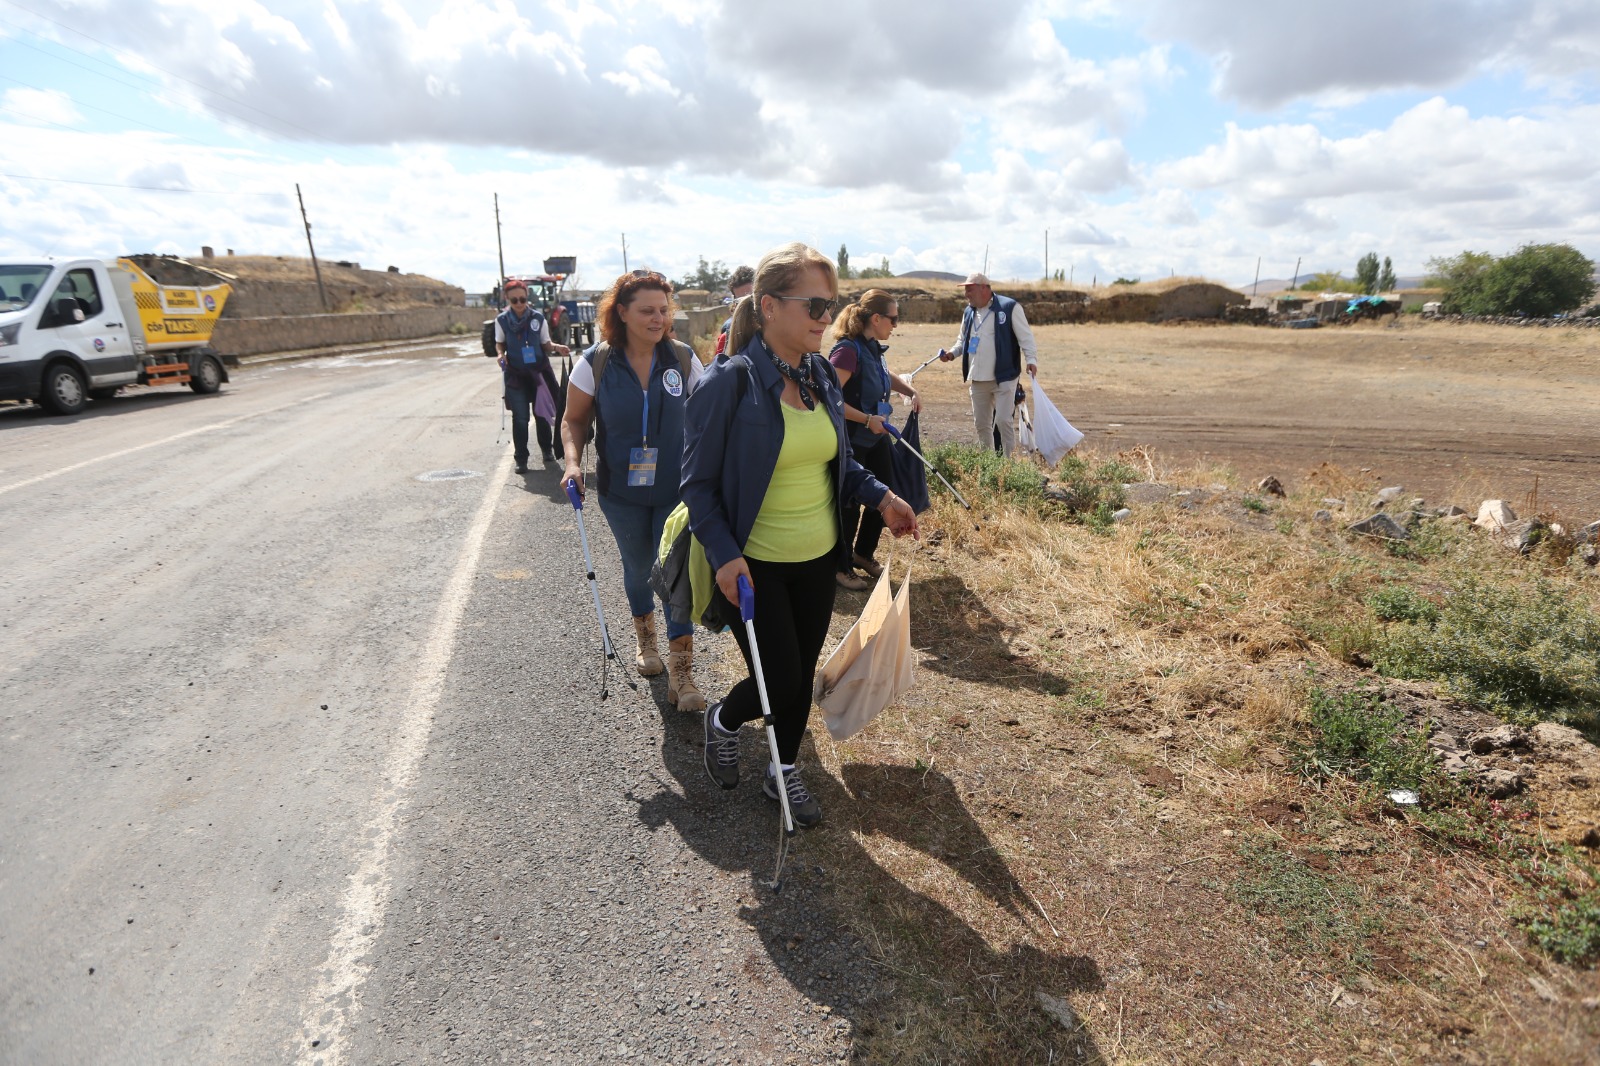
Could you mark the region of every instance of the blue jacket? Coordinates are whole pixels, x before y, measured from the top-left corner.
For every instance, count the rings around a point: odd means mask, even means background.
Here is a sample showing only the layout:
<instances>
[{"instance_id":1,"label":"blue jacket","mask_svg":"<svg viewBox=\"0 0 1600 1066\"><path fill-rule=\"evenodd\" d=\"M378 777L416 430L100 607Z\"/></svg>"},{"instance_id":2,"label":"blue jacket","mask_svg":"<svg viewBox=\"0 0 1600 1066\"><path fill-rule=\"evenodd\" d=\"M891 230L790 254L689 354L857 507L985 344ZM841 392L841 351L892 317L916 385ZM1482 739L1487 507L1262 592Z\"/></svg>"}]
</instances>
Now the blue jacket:
<instances>
[{"instance_id":1,"label":"blue jacket","mask_svg":"<svg viewBox=\"0 0 1600 1066\"><path fill-rule=\"evenodd\" d=\"M881 343L871 338L844 338L834 349L847 345L854 347L857 357L857 370L842 390L847 393L846 401L866 415L879 414L879 405L889 401L892 383L883 356L884 349ZM875 434L867 425L852 422L849 427L851 442L855 449L865 451L888 439L887 435Z\"/></svg>"},{"instance_id":2,"label":"blue jacket","mask_svg":"<svg viewBox=\"0 0 1600 1066\"><path fill-rule=\"evenodd\" d=\"M655 485L647 487L627 485L630 450L643 444L644 389L623 350L614 350L606 360L603 380L595 383L595 449L597 460L597 491L602 495L631 504L672 507L678 502L684 435L684 412L688 389L673 342L664 338L655 348L649 380L649 445L659 449ZM584 357L593 366L596 352L592 347Z\"/></svg>"},{"instance_id":3,"label":"blue jacket","mask_svg":"<svg viewBox=\"0 0 1600 1066\"><path fill-rule=\"evenodd\" d=\"M542 377L553 398L557 392L558 386L550 360L545 357L542 344L544 320L543 313L531 307L525 320L519 321L512 309L508 307L496 317L505 338L506 354L505 382L507 386L520 385L532 392L536 387L536 380ZM524 361L524 349L532 347L538 354L531 363Z\"/></svg>"},{"instance_id":4,"label":"blue jacket","mask_svg":"<svg viewBox=\"0 0 1600 1066\"><path fill-rule=\"evenodd\" d=\"M1016 301L995 293L987 313L994 316L995 360L995 381L1002 382L1013 380L1019 377L1022 371L1022 361L1020 348L1011 323ZM963 380L967 380L970 368L969 340L977 312L969 306L964 310L958 346L962 353L963 367Z\"/></svg>"},{"instance_id":5,"label":"blue jacket","mask_svg":"<svg viewBox=\"0 0 1600 1066\"><path fill-rule=\"evenodd\" d=\"M766 354L764 340L757 334L742 352L709 366L700 378L687 405L681 496L687 506L692 532L704 547L713 572L742 555L774 472L784 433L781 397L785 381ZM835 514L839 531L836 547L841 566L848 564L853 538L845 529L847 505L858 499L873 507L881 503L888 489L855 461L850 448L839 385L831 364L818 353L806 356L823 391L822 402L833 421L838 439L838 454L830 464L835 486Z\"/></svg>"}]
</instances>

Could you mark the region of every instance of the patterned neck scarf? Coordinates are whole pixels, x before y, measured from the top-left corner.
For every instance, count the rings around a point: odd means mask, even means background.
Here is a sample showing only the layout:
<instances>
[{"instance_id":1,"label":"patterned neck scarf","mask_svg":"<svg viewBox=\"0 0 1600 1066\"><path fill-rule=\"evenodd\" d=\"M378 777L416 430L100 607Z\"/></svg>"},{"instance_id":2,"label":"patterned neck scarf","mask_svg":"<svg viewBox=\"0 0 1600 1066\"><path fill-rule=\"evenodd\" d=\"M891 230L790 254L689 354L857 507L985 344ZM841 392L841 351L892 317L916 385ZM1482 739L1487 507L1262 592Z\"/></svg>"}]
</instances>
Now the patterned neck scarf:
<instances>
[{"instance_id":1,"label":"patterned neck scarf","mask_svg":"<svg viewBox=\"0 0 1600 1066\"><path fill-rule=\"evenodd\" d=\"M802 402L808 411L815 410L815 396L820 396L822 391L815 377L810 359L803 356L799 368L793 367L775 354L762 337L762 347L780 374L798 385Z\"/></svg>"}]
</instances>

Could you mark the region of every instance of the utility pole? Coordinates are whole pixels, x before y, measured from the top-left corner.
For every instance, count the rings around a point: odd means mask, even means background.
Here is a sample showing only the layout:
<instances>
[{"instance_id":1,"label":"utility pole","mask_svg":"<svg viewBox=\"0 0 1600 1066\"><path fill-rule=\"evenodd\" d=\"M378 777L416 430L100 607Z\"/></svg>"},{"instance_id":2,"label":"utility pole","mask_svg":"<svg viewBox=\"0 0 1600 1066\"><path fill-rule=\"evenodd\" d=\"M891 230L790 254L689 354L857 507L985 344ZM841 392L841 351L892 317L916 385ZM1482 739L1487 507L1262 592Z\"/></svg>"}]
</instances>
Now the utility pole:
<instances>
[{"instance_id":1,"label":"utility pole","mask_svg":"<svg viewBox=\"0 0 1600 1066\"><path fill-rule=\"evenodd\" d=\"M987 276L987 266L989 255L989 246L986 244L983 263L983 273Z\"/></svg>"},{"instance_id":2,"label":"utility pole","mask_svg":"<svg viewBox=\"0 0 1600 1066\"><path fill-rule=\"evenodd\" d=\"M1048 228L1044 231L1044 276L1046 281L1051 280L1049 264L1049 231Z\"/></svg>"},{"instance_id":3,"label":"utility pole","mask_svg":"<svg viewBox=\"0 0 1600 1066\"><path fill-rule=\"evenodd\" d=\"M621 234L622 250L622 254L624 262L624 273L629 273L626 235L625 232Z\"/></svg>"},{"instance_id":4,"label":"utility pole","mask_svg":"<svg viewBox=\"0 0 1600 1066\"><path fill-rule=\"evenodd\" d=\"M325 313L329 311L328 302L317 258L312 240L311 229L307 216L300 186L296 182L296 191L317 283L322 306Z\"/></svg>"},{"instance_id":5,"label":"utility pole","mask_svg":"<svg viewBox=\"0 0 1600 1066\"><path fill-rule=\"evenodd\" d=\"M500 216L498 208L498 196L497 191L494 195L495 220L496 224L499 275L495 286L497 293L502 293L506 275L504 267L503 245Z\"/></svg>"},{"instance_id":6,"label":"utility pole","mask_svg":"<svg viewBox=\"0 0 1600 1066\"><path fill-rule=\"evenodd\" d=\"M1252 299L1257 295L1257 289L1259 282L1259 277L1261 261L1261 257L1258 256L1258 261L1255 273L1255 279L1252 288Z\"/></svg>"},{"instance_id":7,"label":"utility pole","mask_svg":"<svg viewBox=\"0 0 1600 1066\"><path fill-rule=\"evenodd\" d=\"M1298 274L1302 260L1298 256L1294 272L1294 278L1291 285L1291 291L1297 290L1298 285Z\"/></svg>"}]
</instances>

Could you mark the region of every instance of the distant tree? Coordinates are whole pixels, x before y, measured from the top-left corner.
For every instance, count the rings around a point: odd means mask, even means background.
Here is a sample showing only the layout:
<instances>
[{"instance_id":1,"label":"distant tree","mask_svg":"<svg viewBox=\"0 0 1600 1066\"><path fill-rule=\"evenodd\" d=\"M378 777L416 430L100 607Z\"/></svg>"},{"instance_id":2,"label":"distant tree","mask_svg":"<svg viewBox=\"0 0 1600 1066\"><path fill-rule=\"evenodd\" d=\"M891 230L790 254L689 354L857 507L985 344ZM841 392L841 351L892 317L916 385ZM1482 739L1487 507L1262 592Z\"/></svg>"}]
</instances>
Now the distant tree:
<instances>
[{"instance_id":1,"label":"distant tree","mask_svg":"<svg viewBox=\"0 0 1600 1066\"><path fill-rule=\"evenodd\" d=\"M731 276L731 271L724 261L718 260L710 264L702 255L698 260L697 268L685 275L676 286L681 289L689 289L704 290L715 293L725 288Z\"/></svg>"},{"instance_id":2,"label":"distant tree","mask_svg":"<svg viewBox=\"0 0 1600 1066\"><path fill-rule=\"evenodd\" d=\"M1123 277L1119 276L1109 284L1113 286L1124 285L1135 285L1139 283L1140 279L1136 277L1132 278Z\"/></svg>"},{"instance_id":3,"label":"distant tree","mask_svg":"<svg viewBox=\"0 0 1600 1066\"><path fill-rule=\"evenodd\" d=\"M1508 255L1497 259L1485 253L1464 252L1452 258L1430 260L1430 281L1446 289L1445 310L1452 313L1544 317L1574 311L1584 306L1595 295L1594 262L1568 244L1529 244Z\"/></svg>"},{"instance_id":4,"label":"distant tree","mask_svg":"<svg viewBox=\"0 0 1600 1066\"><path fill-rule=\"evenodd\" d=\"M879 266L866 268L857 272L855 276L862 279L890 278L894 276L890 268L888 257L882 257Z\"/></svg>"},{"instance_id":5,"label":"distant tree","mask_svg":"<svg viewBox=\"0 0 1600 1066\"><path fill-rule=\"evenodd\" d=\"M848 279L853 277L849 264L849 254L845 245L841 244L837 258L837 273L841 279Z\"/></svg>"},{"instance_id":6,"label":"distant tree","mask_svg":"<svg viewBox=\"0 0 1600 1066\"><path fill-rule=\"evenodd\" d=\"M1352 282L1337 271L1323 271L1311 275L1309 279L1298 287L1302 291L1345 291L1352 287Z\"/></svg>"},{"instance_id":7,"label":"distant tree","mask_svg":"<svg viewBox=\"0 0 1600 1066\"><path fill-rule=\"evenodd\" d=\"M1383 265L1378 281L1378 292L1390 292L1395 290L1398 284L1390 257L1384 256Z\"/></svg>"},{"instance_id":8,"label":"distant tree","mask_svg":"<svg viewBox=\"0 0 1600 1066\"><path fill-rule=\"evenodd\" d=\"M1370 294L1376 291L1380 273L1380 267L1379 260L1375 252L1369 252L1358 260L1355 273L1355 287L1359 292Z\"/></svg>"}]
</instances>

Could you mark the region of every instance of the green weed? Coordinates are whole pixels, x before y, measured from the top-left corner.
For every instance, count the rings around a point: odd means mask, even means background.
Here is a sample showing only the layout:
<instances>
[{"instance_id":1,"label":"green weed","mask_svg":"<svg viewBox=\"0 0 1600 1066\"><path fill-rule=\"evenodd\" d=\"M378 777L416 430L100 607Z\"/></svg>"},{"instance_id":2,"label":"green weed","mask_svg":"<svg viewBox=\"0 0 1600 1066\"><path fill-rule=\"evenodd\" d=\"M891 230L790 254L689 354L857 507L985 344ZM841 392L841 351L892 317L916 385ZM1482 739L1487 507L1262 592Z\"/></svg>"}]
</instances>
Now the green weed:
<instances>
[{"instance_id":1,"label":"green weed","mask_svg":"<svg viewBox=\"0 0 1600 1066\"><path fill-rule=\"evenodd\" d=\"M1332 695L1319 687L1311 691L1308 704L1308 722L1311 732L1310 745L1299 745L1296 751L1299 773L1308 778L1342 775L1368 783L1381 790L1397 788L1419 789L1437 772L1427 747L1425 732L1409 728L1403 711L1388 704L1381 693L1367 690Z\"/></svg>"},{"instance_id":2,"label":"green weed","mask_svg":"<svg viewBox=\"0 0 1600 1066\"><path fill-rule=\"evenodd\" d=\"M1267 504L1259 497L1248 494L1242 497L1241 503L1244 508L1255 513L1266 513L1269 509Z\"/></svg>"},{"instance_id":3,"label":"green weed","mask_svg":"<svg viewBox=\"0 0 1600 1066\"><path fill-rule=\"evenodd\" d=\"M1389 676L1436 679L1505 717L1521 721L1552 719L1571 723L1594 735L1600 727L1600 620L1586 605L1544 580L1529 586L1489 583L1471 576L1458 580L1433 619L1420 618L1392 623L1374 650L1374 665Z\"/></svg>"},{"instance_id":4,"label":"green weed","mask_svg":"<svg viewBox=\"0 0 1600 1066\"><path fill-rule=\"evenodd\" d=\"M1523 892L1522 900L1513 908L1512 916L1540 949L1559 962L1581 966L1600 961L1600 871L1570 847L1553 854L1527 859L1512 875Z\"/></svg>"},{"instance_id":5,"label":"green weed","mask_svg":"<svg viewBox=\"0 0 1600 1066\"><path fill-rule=\"evenodd\" d=\"M1384 930L1381 918L1373 913L1351 883L1335 874L1320 873L1275 840L1248 840L1238 849L1243 865L1226 893L1236 902L1260 914L1281 920L1283 946L1299 957L1323 956L1342 960L1354 969L1364 969L1372 963L1367 941Z\"/></svg>"},{"instance_id":6,"label":"green weed","mask_svg":"<svg viewBox=\"0 0 1600 1066\"><path fill-rule=\"evenodd\" d=\"M1047 502L1044 492L1046 477L1037 466L1024 460L1007 458L992 450L967 444L949 442L936 445L927 451L927 458L941 474L955 484L964 484L1013 504L1038 510ZM936 479L930 488L939 489Z\"/></svg>"},{"instance_id":7,"label":"green weed","mask_svg":"<svg viewBox=\"0 0 1600 1066\"><path fill-rule=\"evenodd\" d=\"M1388 584L1374 591L1366 599L1366 605L1379 620L1385 622L1409 622L1431 624L1437 620L1439 613L1437 606L1419 594L1411 586L1403 584Z\"/></svg>"}]
</instances>

